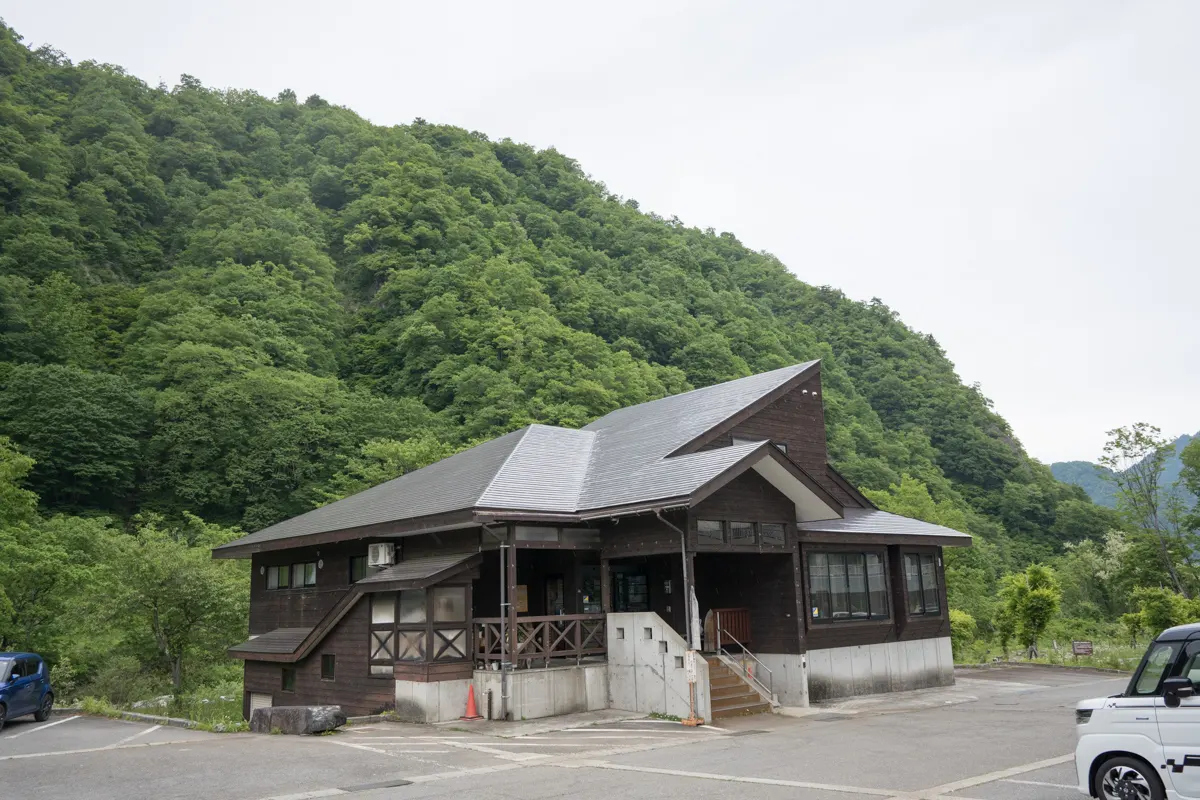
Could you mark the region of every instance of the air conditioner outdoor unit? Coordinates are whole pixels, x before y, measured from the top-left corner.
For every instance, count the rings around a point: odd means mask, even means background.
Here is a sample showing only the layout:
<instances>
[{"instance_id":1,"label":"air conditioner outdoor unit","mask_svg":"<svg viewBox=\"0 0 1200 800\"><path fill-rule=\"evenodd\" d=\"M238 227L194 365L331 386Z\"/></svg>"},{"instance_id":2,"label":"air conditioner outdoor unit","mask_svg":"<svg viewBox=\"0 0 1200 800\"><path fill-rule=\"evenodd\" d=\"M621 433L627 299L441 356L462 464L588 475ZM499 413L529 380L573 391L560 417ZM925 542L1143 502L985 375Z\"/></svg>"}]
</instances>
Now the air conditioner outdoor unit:
<instances>
[{"instance_id":1,"label":"air conditioner outdoor unit","mask_svg":"<svg viewBox=\"0 0 1200 800\"><path fill-rule=\"evenodd\" d=\"M374 567L381 567L393 565L394 560L394 543L369 544L368 561L368 565Z\"/></svg>"}]
</instances>

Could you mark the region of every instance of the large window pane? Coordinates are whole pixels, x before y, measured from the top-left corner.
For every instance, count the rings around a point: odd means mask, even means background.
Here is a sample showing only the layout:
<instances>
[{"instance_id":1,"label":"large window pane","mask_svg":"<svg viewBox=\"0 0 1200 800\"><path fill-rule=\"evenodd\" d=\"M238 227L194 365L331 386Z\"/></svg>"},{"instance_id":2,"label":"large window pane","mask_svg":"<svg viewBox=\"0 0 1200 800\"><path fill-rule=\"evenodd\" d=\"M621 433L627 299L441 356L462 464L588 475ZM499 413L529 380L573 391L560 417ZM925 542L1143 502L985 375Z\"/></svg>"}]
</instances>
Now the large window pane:
<instances>
[{"instance_id":1,"label":"large window pane","mask_svg":"<svg viewBox=\"0 0 1200 800\"><path fill-rule=\"evenodd\" d=\"M701 544L723 544L723 523L720 521L706 520L698 520L697 527L698 542Z\"/></svg>"},{"instance_id":2,"label":"large window pane","mask_svg":"<svg viewBox=\"0 0 1200 800\"><path fill-rule=\"evenodd\" d=\"M830 612L830 596L828 556L823 553L814 553L809 555L808 562L810 589L810 596L812 607L810 612L813 619L828 619Z\"/></svg>"},{"instance_id":3,"label":"large window pane","mask_svg":"<svg viewBox=\"0 0 1200 800\"><path fill-rule=\"evenodd\" d=\"M763 545L781 545L785 544L785 534L786 526L781 523L761 523L759 527Z\"/></svg>"},{"instance_id":4,"label":"large window pane","mask_svg":"<svg viewBox=\"0 0 1200 800\"><path fill-rule=\"evenodd\" d=\"M752 523L746 522L730 522L730 543L734 545L755 545L755 540L754 527Z\"/></svg>"},{"instance_id":5,"label":"large window pane","mask_svg":"<svg viewBox=\"0 0 1200 800\"><path fill-rule=\"evenodd\" d=\"M931 555L921 555L921 578L924 600L924 610L926 614L940 614L935 557Z\"/></svg>"},{"instance_id":6,"label":"large window pane","mask_svg":"<svg viewBox=\"0 0 1200 800\"><path fill-rule=\"evenodd\" d=\"M386 631L370 631L370 661L387 661L389 662L394 660L395 646L394 633L390 630Z\"/></svg>"},{"instance_id":7,"label":"large window pane","mask_svg":"<svg viewBox=\"0 0 1200 800\"><path fill-rule=\"evenodd\" d=\"M866 553L866 565L870 606L870 614L872 618L888 618L888 609L886 579L883 559L877 553Z\"/></svg>"},{"instance_id":8,"label":"large window pane","mask_svg":"<svg viewBox=\"0 0 1200 800\"><path fill-rule=\"evenodd\" d=\"M421 624L426 621L426 591L422 589L400 591L400 609L398 621L399 625Z\"/></svg>"},{"instance_id":9,"label":"large window pane","mask_svg":"<svg viewBox=\"0 0 1200 800\"><path fill-rule=\"evenodd\" d=\"M395 617L395 593L380 593L371 596L371 623L375 625L388 624L394 623Z\"/></svg>"},{"instance_id":10,"label":"large window pane","mask_svg":"<svg viewBox=\"0 0 1200 800\"><path fill-rule=\"evenodd\" d=\"M865 556L861 554L847 554L846 559L850 608L851 616L855 619L867 619L869 615L865 562Z\"/></svg>"},{"instance_id":11,"label":"large window pane","mask_svg":"<svg viewBox=\"0 0 1200 800\"><path fill-rule=\"evenodd\" d=\"M415 661L424 660L425 654L426 635L424 631L398 631L397 636L397 650L396 661Z\"/></svg>"},{"instance_id":12,"label":"large window pane","mask_svg":"<svg viewBox=\"0 0 1200 800\"><path fill-rule=\"evenodd\" d=\"M461 586L433 588L434 622L464 622L466 618L466 588Z\"/></svg>"},{"instance_id":13,"label":"large window pane","mask_svg":"<svg viewBox=\"0 0 1200 800\"><path fill-rule=\"evenodd\" d=\"M847 579L846 558L844 554L829 554L830 588L831 596L830 607L830 619L849 618L850 614Z\"/></svg>"},{"instance_id":14,"label":"large window pane","mask_svg":"<svg viewBox=\"0 0 1200 800\"><path fill-rule=\"evenodd\" d=\"M359 556L351 556L349 560L350 572L350 583L355 583L366 577L367 561L367 556L361 555Z\"/></svg>"},{"instance_id":15,"label":"large window pane","mask_svg":"<svg viewBox=\"0 0 1200 800\"><path fill-rule=\"evenodd\" d=\"M904 565L908 598L908 613L913 614L922 614L924 609L923 596L921 589L920 560L917 554L904 554Z\"/></svg>"}]
</instances>

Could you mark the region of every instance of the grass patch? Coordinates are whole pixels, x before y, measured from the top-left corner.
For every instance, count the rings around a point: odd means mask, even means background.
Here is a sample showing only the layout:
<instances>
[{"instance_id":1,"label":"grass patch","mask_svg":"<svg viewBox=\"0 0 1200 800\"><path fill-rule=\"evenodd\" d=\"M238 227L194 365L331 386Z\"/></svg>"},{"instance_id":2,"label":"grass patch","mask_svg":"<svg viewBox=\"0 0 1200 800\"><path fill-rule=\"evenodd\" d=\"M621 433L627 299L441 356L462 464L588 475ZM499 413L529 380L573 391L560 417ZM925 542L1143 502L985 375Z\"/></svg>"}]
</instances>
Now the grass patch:
<instances>
[{"instance_id":1,"label":"grass patch","mask_svg":"<svg viewBox=\"0 0 1200 800\"><path fill-rule=\"evenodd\" d=\"M677 722L681 722L682 718L678 716L674 715L657 712L651 712L648 716L649 719Z\"/></svg>"}]
</instances>

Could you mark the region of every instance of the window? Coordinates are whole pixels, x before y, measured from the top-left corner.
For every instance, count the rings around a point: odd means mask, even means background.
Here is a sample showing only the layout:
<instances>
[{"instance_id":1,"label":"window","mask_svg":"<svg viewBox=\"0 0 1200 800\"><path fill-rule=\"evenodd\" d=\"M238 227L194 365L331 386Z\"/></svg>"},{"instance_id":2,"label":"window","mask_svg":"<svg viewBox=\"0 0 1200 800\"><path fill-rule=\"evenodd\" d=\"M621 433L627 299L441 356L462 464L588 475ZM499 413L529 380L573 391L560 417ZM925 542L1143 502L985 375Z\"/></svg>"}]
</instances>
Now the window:
<instances>
[{"instance_id":1,"label":"window","mask_svg":"<svg viewBox=\"0 0 1200 800\"><path fill-rule=\"evenodd\" d=\"M405 590L400 592L400 608L398 620L398 624L403 625L423 624L426 620L426 591L422 588L412 590Z\"/></svg>"},{"instance_id":2,"label":"window","mask_svg":"<svg viewBox=\"0 0 1200 800\"><path fill-rule=\"evenodd\" d=\"M730 544L735 545L755 545L755 533L753 523L745 522L729 522Z\"/></svg>"},{"instance_id":3,"label":"window","mask_svg":"<svg viewBox=\"0 0 1200 800\"><path fill-rule=\"evenodd\" d=\"M371 625L392 625L395 620L395 593L379 593L371 596Z\"/></svg>"},{"instance_id":4,"label":"window","mask_svg":"<svg viewBox=\"0 0 1200 800\"><path fill-rule=\"evenodd\" d=\"M697 535L699 544L723 544L724 540L723 533L723 525L722 521L704 520L697 521Z\"/></svg>"},{"instance_id":5,"label":"window","mask_svg":"<svg viewBox=\"0 0 1200 800\"><path fill-rule=\"evenodd\" d=\"M1140 671L1135 681L1133 694L1144 696L1157 694L1162 679L1168 667L1172 662L1177 651L1178 643L1161 643L1154 646L1147 654Z\"/></svg>"},{"instance_id":6,"label":"window","mask_svg":"<svg viewBox=\"0 0 1200 800\"><path fill-rule=\"evenodd\" d=\"M330 681L335 680L336 656L331 654L324 654L321 658L321 679Z\"/></svg>"},{"instance_id":7,"label":"window","mask_svg":"<svg viewBox=\"0 0 1200 800\"><path fill-rule=\"evenodd\" d=\"M291 570L292 584L293 588L306 587L312 587L316 585L316 581L317 567L316 562L307 562L293 565Z\"/></svg>"},{"instance_id":8,"label":"window","mask_svg":"<svg viewBox=\"0 0 1200 800\"><path fill-rule=\"evenodd\" d=\"M438 623L451 622L466 622L466 588L462 586L449 586L432 589L434 622Z\"/></svg>"},{"instance_id":9,"label":"window","mask_svg":"<svg viewBox=\"0 0 1200 800\"><path fill-rule=\"evenodd\" d=\"M878 553L825 553L815 552L808 555L808 569L812 619L817 622L842 621L858 621L888 618L887 588L883 556Z\"/></svg>"},{"instance_id":10,"label":"window","mask_svg":"<svg viewBox=\"0 0 1200 800\"><path fill-rule=\"evenodd\" d=\"M267 568L266 573L266 588L270 590L279 589L285 589L289 587L290 566L272 566Z\"/></svg>"},{"instance_id":11,"label":"window","mask_svg":"<svg viewBox=\"0 0 1200 800\"><path fill-rule=\"evenodd\" d=\"M786 525L782 523L760 523L759 527L761 536L762 544L767 545L785 545L785 539Z\"/></svg>"},{"instance_id":12,"label":"window","mask_svg":"<svg viewBox=\"0 0 1200 800\"><path fill-rule=\"evenodd\" d=\"M349 567L350 573L349 577L350 583L355 583L362 580L366 577L367 563L367 555L361 555L359 556L351 556L349 560Z\"/></svg>"},{"instance_id":13,"label":"window","mask_svg":"<svg viewBox=\"0 0 1200 800\"><path fill-rule=\"evenodd\" d=\"M290 667L283 667L281 673L281 690L287 692L295 692L295 669Z\"/></svg>"},{"instance_id":14,"label":"window","mask_svg":"<svg viewBox=\"0 0 1200 800\"><path fill-rule=\"evenodd\" d=\"M940 615L940 602L937 581L936 556L929 554L916 554L910 553L904 555L905 574L908 597L908 615Z\"/></svg>"}]
</instances>

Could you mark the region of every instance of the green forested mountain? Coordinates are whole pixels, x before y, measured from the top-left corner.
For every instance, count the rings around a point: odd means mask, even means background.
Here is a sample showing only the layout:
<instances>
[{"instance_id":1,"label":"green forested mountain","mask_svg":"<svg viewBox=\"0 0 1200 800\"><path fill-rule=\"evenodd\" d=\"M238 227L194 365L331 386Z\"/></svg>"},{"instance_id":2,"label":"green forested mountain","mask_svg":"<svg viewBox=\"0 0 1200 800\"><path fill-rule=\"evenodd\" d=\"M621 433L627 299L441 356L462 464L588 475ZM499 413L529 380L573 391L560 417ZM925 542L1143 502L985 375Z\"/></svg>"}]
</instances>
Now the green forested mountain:
<instances>
[{"instance_id":1,"label":"green forested mountain","mask_svg":"<svg viewBox=\"0 0 1200 800\"><path fill-rule=\"evenodd\" d=\"M1050 465L1052 473L1059 481L1082 487L1094 503L1113 508L1117 507L1116 486L1111 477L1111 471L1101 465L1083 461L1071 461L1069 462L1056 462ZM1174 441L1172 454L1165 460L1162 477L1162 484L1170 493L1178 495L1185 503L1194 504L1195 500L1183 485L1178 485L1183 467L1182 455L1185 449L1196 437L1184 434Z\"/></svg>"},{"instance_id":2,"label":"green forested mountain","mask_svg":"<svg viewBox=\"0 0 1200 800\"><path fill-rule=\"evenodd\" d=\"M32 52L6 27L0 41L0 432L32 464L22 486L40 497L39 511L135 532L149 520L195 546L197 525L260 527L529 421L577 427L622 405L814 358L823 358L830 458L853 483L883 493L908 475L981 544L962 558L955 577L981 598L990 595L999 571L1058 553L1066 542L1101 538L1114 517L1030 458L978 388L963 385L936 339L910 330L882 301L853 302L833 288L809 286L771 255L749 249L734 237L641 212L635 201L616 197L566 155L419 119L407 126L378 126L317 96L213 90L187 75L173 88L149 86L116 66L71 61L47 47Z\"/></svg>"}]
</instances>

